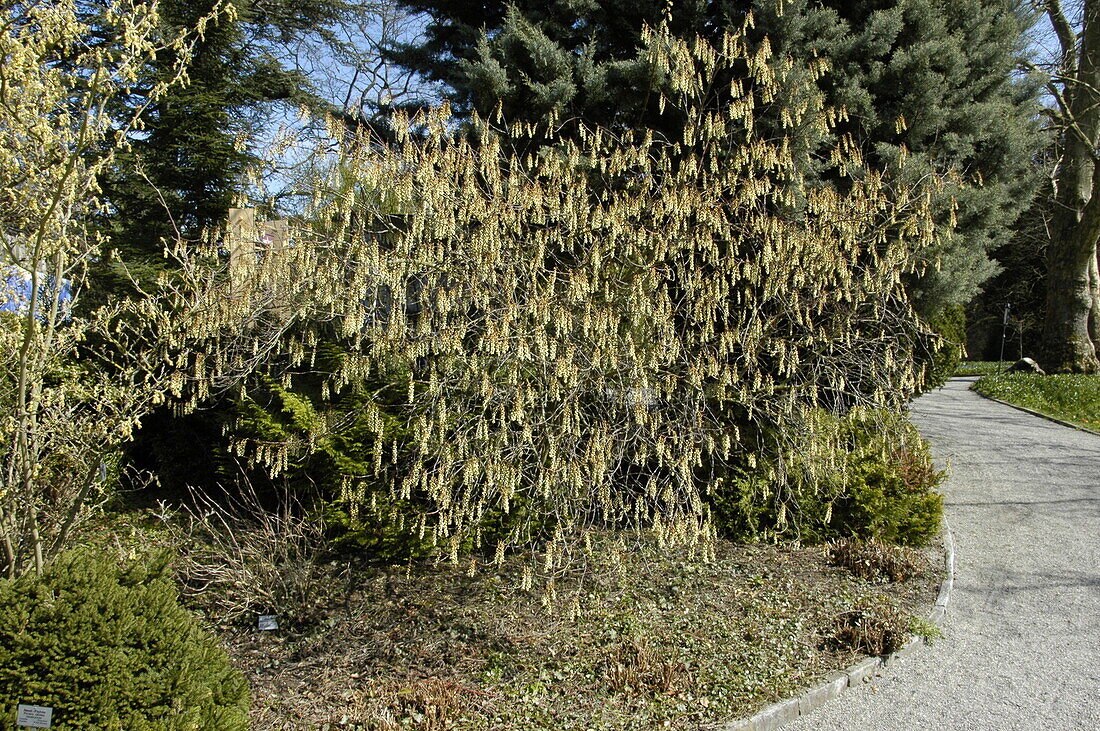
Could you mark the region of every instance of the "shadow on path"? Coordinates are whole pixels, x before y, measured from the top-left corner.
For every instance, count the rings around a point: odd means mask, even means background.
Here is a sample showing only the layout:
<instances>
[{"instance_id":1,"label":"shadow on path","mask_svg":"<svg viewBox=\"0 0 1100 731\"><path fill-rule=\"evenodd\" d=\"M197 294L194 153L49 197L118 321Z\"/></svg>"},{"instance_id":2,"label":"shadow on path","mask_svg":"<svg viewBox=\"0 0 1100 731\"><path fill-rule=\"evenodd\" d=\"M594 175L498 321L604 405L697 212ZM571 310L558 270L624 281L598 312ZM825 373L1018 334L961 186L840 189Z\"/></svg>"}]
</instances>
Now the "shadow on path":
<instances>
[{"instance_id":1,"label":"shadow on path","mask_svg":"<svg viewBox=\"0 0 1100 731\"><path fill-rule=\"evenodd\" d=\"M786 727L794 731L824 729L1022 729L1098 729L1100 705L1100 436L1071 429L979 397L967 389L974 379L958 379L914 402L911 418L932 445L937 461L951 470L945 487L945 513L955 536L956 563L955 586L943 628L944 637L861 688L856 688Z\"/></svg>"}]
</instances>

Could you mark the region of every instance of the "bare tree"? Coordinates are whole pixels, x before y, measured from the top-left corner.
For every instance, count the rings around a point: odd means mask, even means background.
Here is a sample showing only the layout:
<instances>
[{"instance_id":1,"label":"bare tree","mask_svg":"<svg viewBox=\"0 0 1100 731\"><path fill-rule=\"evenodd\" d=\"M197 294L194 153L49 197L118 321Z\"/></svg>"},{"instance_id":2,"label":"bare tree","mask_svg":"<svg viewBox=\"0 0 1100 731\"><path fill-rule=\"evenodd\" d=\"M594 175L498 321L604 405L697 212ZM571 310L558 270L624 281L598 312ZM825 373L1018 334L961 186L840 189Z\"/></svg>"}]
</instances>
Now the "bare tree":
<instances>
[{"instance_id":1,"label":"bare tree","mask_svg":"<svg viewBox=\"0 0 1100 731\"><path fill-rule=\"evenodd\" d=\"M401 43L415 42L422 33L426 17L393 0L371 0L367 2L334 2L331 19L324 25L266 41L266 47L284 67L307 79L310 98L305 115L282 104L268 108L262 135L251 142L261 151L263 173L257 176L260 189L252 196L283 212L301 213L303 202L311 199L308 180L332 162L326 155L301 155L301 146L297 146L298 157L286 155L286 139L329 139L329 122L352 132L363 131L385 133L392 112L400 108L430 106L442 100L438 87L387 59L388 51Z\"/></svg>"},{"instance_id":2,"label":"bare tree","mask_svg":"<svg viewBox=\"0 0 1100 731\"><path fill-rule=\"evenodd\" d=\"M1045 367L1052 372L1100 372L1096 344L1100 337L1100 275L1097 258L1097 243L1100 233L1100 179L1097 175L1098 145L1100 141L1100 0L1083 0L1079 33L1058 0L1042 0L1040 7L1052 23L1060 54L1050 78L1049 90L1056 103L1051 115L1059 125L1058 159L1053 175L1055 207L1050 229L1051 239L1048 251L1047 294L1042 359Z\"/></svg>"},{"instance_id":3,"label":"bare tree","mask_svg":"<svg viewBox=\"0 0 1100 731\"><path fill-rule=\"evenodd\" d=\"M370 2L344 4L327 25L303 36L290 39L279 49L286 64L309 79L317 96L325 103L328 111L350 128L372 123L403 103L438 99L432 88L413 72L392 63L386 57L387 50L400 43L414 41L422 31L424 18L393 0L374 0Z\"/></svg>"}]
</instances>

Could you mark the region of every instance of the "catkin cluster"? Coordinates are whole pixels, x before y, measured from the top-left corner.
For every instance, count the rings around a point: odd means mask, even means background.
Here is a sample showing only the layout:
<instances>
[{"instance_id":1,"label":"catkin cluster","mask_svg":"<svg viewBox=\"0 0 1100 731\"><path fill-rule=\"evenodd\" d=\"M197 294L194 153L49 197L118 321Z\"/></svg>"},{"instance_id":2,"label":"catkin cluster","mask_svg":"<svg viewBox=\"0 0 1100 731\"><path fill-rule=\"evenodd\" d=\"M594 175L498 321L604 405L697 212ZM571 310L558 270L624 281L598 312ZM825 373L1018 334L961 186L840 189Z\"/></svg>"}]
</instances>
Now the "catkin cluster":
<instances>
[{"instance_id":1,"label":"catkin cluster","mask_svg":"<svg viewBox=\"0 0 1100 731\"><path fill-rule=\"evenodd\" d=\"M208 322L239 322L234 307L258 313L246 325L216 338L201 367L209 384L272 362L308 365L322 342L339 341L347 355L324 387L329 394L370 378L399 378L408 396L397 411L368 403L361 417L374 436L375 470L346 476L346 498L375 493L362 486L383 481L394 504L421 505L409 528L430 536L454 558L495 514L528 516L493 538L500 558L508 545L544 537L547 568L561 560L570 539L596 528L628 526L652 532L658 539L697 542L712 534L709 504L723 485L722 470L810 440L818 409L841 413L857 405L898 408L922 383L912 352L930 339L911 310L901 282L918 252L932 244L931 189L896 187L866 168L851 140L831 137L840 111L824 108L813 82L826 71L821 62L803 66L733 32L717 44L683 41L658 28L644 35L657 103L678 123L675 133L596 129L558 120L510 127L501 119L454 122L445 109L392 123L397 136L390 143L333 128L340 152L312 184L313 204L291 225L289 244L232 273L231 291ZM239 446L277 469L286 462L288 445L255 442ZM759 498L798 501L797 491L776 489ZM807 135L818 140L817 153L807 152ZM830 175L808 176L809 162Z\"/></svg>"}]
</instances>

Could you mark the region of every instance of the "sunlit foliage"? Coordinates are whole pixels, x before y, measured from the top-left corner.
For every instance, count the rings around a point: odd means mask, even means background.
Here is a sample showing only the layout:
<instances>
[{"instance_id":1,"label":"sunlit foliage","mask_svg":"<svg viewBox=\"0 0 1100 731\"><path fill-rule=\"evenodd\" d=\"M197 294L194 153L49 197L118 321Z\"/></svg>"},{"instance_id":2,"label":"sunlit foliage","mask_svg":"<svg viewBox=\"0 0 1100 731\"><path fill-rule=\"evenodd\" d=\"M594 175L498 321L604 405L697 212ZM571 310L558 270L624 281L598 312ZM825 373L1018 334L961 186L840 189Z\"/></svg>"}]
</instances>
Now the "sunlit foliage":
<instances>
[{"instance_id":1,"label":"sunlit foliage","mask_svg":"<svg viewBox=\"0 0 1100 731\"><path fill-rule=\"evenodd\" d=\"M78 308L88 266L100 250L100 241L88 231L91 215L103 212L98 179L138 127L139 107L127 121L111 111L112 102L129 93L150 60L170 48L180 63L146 94L148 99L158 99L172 83L182 83L189 46L203 33L209 16L189 33L168 41L156 41L156 5L124 1L106 3L92 25L76 1L35 3L7 2L0 17L0 267L4 273L0 294L0 522L0 570L10 576L38 570L65 547L74 530L105 495L112 480L116 452L154 403L163 400L182 376L170 354L191 351L193 342L203 342L203 323L222 329L227 323L192 319L190 313L211 311L206 301L220 291L208 267L180 260L180 277L143 297L85 313ZM109 45L92 42L100 34L118 39Z\"/></svg>"},{"instance_id":2,"label":"sunlit foliage","mask_svg":"<svg viewBox=\"0 0 1100 731\"><path fill-rule=\"evenodd\" d=\"M314 185L313 207L292 229L288 246L243 257L233 275L239 298L270 303L268 320L226 336L204 360L212 378L261 365L240 335L265 330L287 339L285 366L302 369L325 342L339 341L347 355L322 390L330 394L375 378L402 383L407 396L399 406L362 403L360 416L373 437L373 468L345 476L344 498L364 513L420 504L409 525L456 559L466 546L480 545L500 558L509 546L542 538L544 566L553 567L590 528L627 526L650 531L659 539L696 541L713 535L709 504L727 466L777 458L776 481L757 497L797 510L799 489L784 489L782 457L805 447L804 460L827 470L837 445L814 433L814 409L843 413L857 404L898 409L923 383L912 356L931 341L911 309L901 283L917 251L933 244L933 180L916 189L892 184L862 165L857 147L843 137L817 162L834 168L843 185L809 185L803 177L805 148L790 144L794 129L825 139L842 112L825 108L811 81L827 71L820 61L805 67L746 41L745 31L729 34L715 47L704 41L685 42L658 28L645 34L646 59L664 104L689 120L677 138L576 127L557 138L562 121L498 129L491 118L455 124L446 110L394 123L398 139L388 145L333 129L340 150ZM279 472L302 445L249 438L237 450ZM522 142L536 137L558 141L524 157ZM237 232L225 248L249 250L248 232ZM523 517L487 538L502 514ZM716 83L728 87L728 102L714 103ZM317 423L317 440L337 425ZM378 501L376 485L383 484L390 499Z\"/></svg>"},{"instance_id":3,"label":"sunlit foliage","mask_svg":"<svg viewBox=\"0 0 1100 731\"><path fill-rule=\"evenodd\" d=\"M867 171L856 146L842 136L813 162L836 171L831 186L807 183L808 137L826 141L843 112L826 108L813 82L828 70L819 60L805 66L746 40L747 27L712 44L676 39L664 29L646 31L644 57L662 106L686 121L671 138L644 131L617 133L554 119L508 128L497 119L453 122L446 109L394 122L395 140L384 144L333 123L331 146L299 159L322 162L308 184L312 203L287 229L241 213L203 244L171 247L172 267L134 298L90 313L70 306L64 281L79 292L88 263L102 248L86 226L99 204L97 177L127 144L131 129L106 111L154 54L155 5L112 4L97 22L115 24L116 46L90 46L73 2L5 6L0 85L0 205L5 265L30 279L25 299L5 290L3 406L0 541L8 575L41 569L111 486L114 456L143 417L165 402L184 412L261 375L273 387L312 377L319 396L355 405L352 415L321 409L290 393L283 401L295 438L241 438L234 450L276 475L356 419L356 441L370 445L371 459L339 462L348 512L399 526L453 558L476 546L501 558L510 546L534 546L551 570L595 528L632 528L696 546L715 533L710 507L731 469L767 461L770 478L751 499L769 503L780 526L844 445L818 427L821 409L839 414L861 405L895 410L923 384L912 355L932 342L912 311L901 282L918 252L934 244L934 180L909 188ZM172 44L183 84L188 39L202 37L202 28ZM335 352L335 365L319 378L310 370ZM798 453L797 479L788 479L785 462Z\"/></svg>"}]
</instances>

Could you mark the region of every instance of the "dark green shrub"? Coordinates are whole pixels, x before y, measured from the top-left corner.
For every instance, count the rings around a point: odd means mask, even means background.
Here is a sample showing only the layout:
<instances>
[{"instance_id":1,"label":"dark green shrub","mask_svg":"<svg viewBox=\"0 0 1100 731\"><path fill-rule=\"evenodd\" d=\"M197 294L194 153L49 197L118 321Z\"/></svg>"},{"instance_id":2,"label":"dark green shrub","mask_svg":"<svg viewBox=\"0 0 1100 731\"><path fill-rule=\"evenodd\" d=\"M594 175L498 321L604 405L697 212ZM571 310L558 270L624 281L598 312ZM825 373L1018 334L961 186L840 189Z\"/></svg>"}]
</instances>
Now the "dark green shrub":
<instances>
[{"instance_id":1,"label":"dark green shrub","mask_svg":"<svg viewBox=\"0 0 1100 731\"><path fill-rule=\"evenodd\" d=\"M912 425L899 415L879 410L855 409L842 418L821 411L815 413L801 438L771 451L772 457L730 468L713 492L711 506L720 531L736 539L774 538L821 542L848 537L871 538L904 545L922 545L936 535L942 519L942 496L934 490L945 476L933 467L928 448Z\"/></svg>"},{"instance_id":2,"label":"dark green shrub","mask_svg":"<svg viewBox=\"0 0 1100 731\"><path fill-rule=\"evenodd\" d=\"M166 560L137 561L121 566L117 558L90 550L67 552L46 568L43 576L0 581L0 725L13 729L18 703L52 706L54 729L145 729L229 731L248 728L249 690L244 676L230 665L227 655L178 602L175 588L165 574Z\"/></svg>"},{"instance_id":3,"label":"dark green shrub","mask_svg":"<svg viewBox=\"0 0 1100 731\"><path fill-rule=\"evenodd\" d=\"M946 308L927 322L929 328L938 335L941 339L929 355L928 371L925 387L931 389L943 385L956 371L962 359L966 341L966 324L965 311L962 306L952 306Z\"/></svg>"},{"instance_id":4,"label":"dark green shrub","mask_svg":"<svg viewBox=\"0 0 1100 731\"><path fill-rule=\"evenodd\" d=\"M406 375L393 368L331 392L325 384L346 354L336 342L319 344L318 353L309 370L295 373L289 384L264 375L254 375L235 397L222 397L196 413L178 416L166 410L145 421L129 453L132 466L154 473L161 493L153 496L172 502L191 502L191 489L226 502L258 496L261 508L276 512L290 504L319 519L327 528L326 539L333 552L355 552L382 562L424 557L434 549L418 529L427 504L416 493L407 499L394 498L394 482L406 474L409 408Z\"/></svg>"},{"instance_id":5,"label":"dark green shrub","mask_svg":"<svg viewBox=\"0 0 1100 731\"><path fill-rule=\"evenodd\" d=\"M837 501L833 508L830 526L842 534L878 539L904 545L924 545L937 533L942 519L942 496L932 489L942 481L942 476L933 469L926 452L901 445L884 454L868 451L851 455L848 494Z\"/></svg>"},{"instance_id":6,"label":"dark green shrub","mask_svg":"<svg viewBox=\"0 0 1100 731\"><path fill-rule=\"evenodd\" d=\"M167 501L194 502L191 490L223 503L253 503L256 509L278 515L288 504L325 526L325 541L331 552L356 554L383 563L426 557L438 548L420 527L430 504L417 490L405 498L395 497L398 483L409 471L410 415L407 386L398 382L406 376L392 369L334 392L324 391L322 375L334 373L343 354L337 344L320 345L313 373L299 374L289 386L269 377L255 376L237 398L226 398L205 411L180 417L164 412L140 432L131 456L134 466L153 471ZM554 522L532 497L517 492L505 512L499 505L488 506L460 542L462 552L493 550L500 541L530 535L551 535Z\"/></svg>"}]
</instances>

